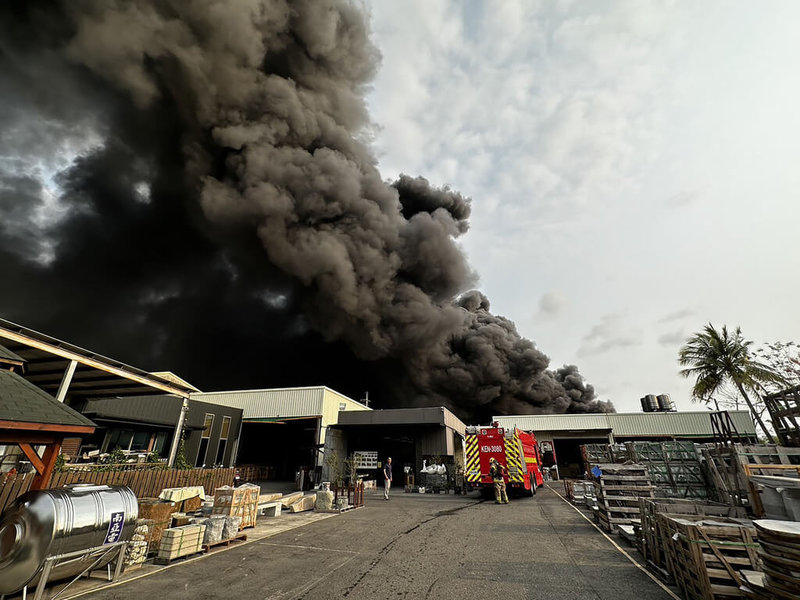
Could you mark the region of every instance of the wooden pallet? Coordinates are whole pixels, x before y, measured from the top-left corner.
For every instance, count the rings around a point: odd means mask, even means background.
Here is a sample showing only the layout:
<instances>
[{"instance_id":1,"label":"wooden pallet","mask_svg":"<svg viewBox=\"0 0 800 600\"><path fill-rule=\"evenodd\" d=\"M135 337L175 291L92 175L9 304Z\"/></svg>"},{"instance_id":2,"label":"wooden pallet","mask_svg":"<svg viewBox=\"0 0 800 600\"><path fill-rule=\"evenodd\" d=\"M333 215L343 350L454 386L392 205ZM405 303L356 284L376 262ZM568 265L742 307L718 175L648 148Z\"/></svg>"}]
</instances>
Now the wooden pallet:
<instances>
[{"instance_id":1,"label":"wooden pallet","mask_svg":"<svg viewBox=\"0 0 800 600\"><path fill-rule=\"evenodd\" d=\"M640 551L645 561L657 569L658 574L668 573L663 545L663 536L658 525L657 515L661 513L683 516L689 518L693 516L715 516L733 518L744 518L746 514L745 509L708 501L668 498L639 498L639 504L641 527L640 535L642 542Z\"/></svg>"},{"instance_id":2,"label":"wooden pallet","mask_svg":"<svg viewBox=\"0 0 800 600\"><path fill-rule=\"evenodd\" d=\"M665 514L659 514L658 518L668 569L685 598L692 600L717 600L744 596L740 589L743 583L739 570L759 570L757 534L755 527L746 521L721 517L690 517Z\"/></svg>"},{"instance_id":3,"label":"wooden pallet","mask_svg":"<svg viewBox=\"0 0 800 600\"><path fill-rule=\"evenodd\" d=\"M211 543L202 545L203 552L210 552L213 548L230 546L232 542L233 543L239 541L247 541L247 534L241 533L231 538Z\"/></svg>"},{"instance_id":4,"label":"wooden pallet","mask_svg":"<svg viewBox=\"0 0 800 600\"><path fill-rule=\"evenodd\" d=\"M202 549L199 551L184 555L170 558L156 556L153 560L155 565L169 565L175 562L195 556L203 554L207 551Z\"/></svg>"},{"instance_id":5,"label":"wooden pallet","mask_svg":"<svg viewBox=\"0 0 800 600\"><path fill-rule=\"evenodd\" d=\"M598 508L598 520L602 527L611 533L618 525L633 525L639 521L639 497L653 498L653 488L650 482L646 467L639 465L603 464L597 466L603 473L595 480L594 485Z\"/></svg>"},{"instance_id":6,"label":"wooden pallet","mask_svg":"<svg viewBox=\"0 0 800 600\"><path fill-rule=\"evenodd\" d=\"M717 500L737 506L756 507L758 502L756 489L750 483L745 468L746 464L752 470L765 465L800 465L800 448L790 448L772 444L746 445L738 444L723 446L710 445L702 450Z\"/></svg>"}]
</instances>

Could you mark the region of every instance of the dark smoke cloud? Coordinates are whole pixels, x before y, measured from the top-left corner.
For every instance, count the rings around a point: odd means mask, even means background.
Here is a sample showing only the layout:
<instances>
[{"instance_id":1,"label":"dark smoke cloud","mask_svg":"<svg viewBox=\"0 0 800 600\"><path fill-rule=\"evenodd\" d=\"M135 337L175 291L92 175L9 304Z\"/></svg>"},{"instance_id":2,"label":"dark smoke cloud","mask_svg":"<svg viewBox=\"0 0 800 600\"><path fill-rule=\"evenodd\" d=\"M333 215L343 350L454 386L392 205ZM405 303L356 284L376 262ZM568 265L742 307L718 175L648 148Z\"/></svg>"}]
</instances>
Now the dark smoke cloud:
<instances>
[{"instance_id":1,"label":"dark smoke cloud","mask_svg":"<svg viewBox=\"0 0 800 600\"><path fill-rule=\"evenodd\" d=\"M488 299L471 289L477 279L456 241L467 229L471 200L450 189L404 175L389 186L381 178L367 142L370 124L363 97L379 63L363 13L344 1L81 1L11 1L0 3L0 142L0 279L9 283L0 300L0 310L6 317L147 368L173 370L205 389L326 384L358 397L368 388L381 406L446 405L467 420L484 420L493 413L608 411L572 366L549 372L547 357L518 333L510 320L491 314Z\"/></svg>"}]
</instances>

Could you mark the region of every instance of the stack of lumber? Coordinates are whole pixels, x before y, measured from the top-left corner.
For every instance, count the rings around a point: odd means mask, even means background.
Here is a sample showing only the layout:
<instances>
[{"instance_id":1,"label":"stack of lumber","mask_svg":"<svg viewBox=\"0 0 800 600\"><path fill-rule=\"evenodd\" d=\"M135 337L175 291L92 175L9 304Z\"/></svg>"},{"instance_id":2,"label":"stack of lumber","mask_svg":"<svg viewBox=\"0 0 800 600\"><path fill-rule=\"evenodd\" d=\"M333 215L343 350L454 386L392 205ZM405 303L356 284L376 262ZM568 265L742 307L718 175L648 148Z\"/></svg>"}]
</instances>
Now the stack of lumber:
<instances>
[{"instance_id":1,"label":"stack of lumber","mask_svg":"<svg viewBox=\"0 0 800 600\"><path fill-rule=\"evenodd\" d=\"M190 524L181 527L165 529L163 533L156 562L159 564L169 564L172 560L200 552L203 550L203 541L205 533L205 525L201 524Z\"/></svg>"},{"instance_id":2,"label":"stack of lumber","mask_svg":"<svg viewBox=\"0 0 800 600\"><path fill-rule=\"evenodd\" d=\"M212 515L220 515L241 517L241 523L240 528L254 527L256 523L260 488L256 486L243 485L237 488L227 486L216 488Z\"/></svg>"},{"instance_id":3,"label":"stack of lumber","mask_svg":"<svg viewBox=\"0 0 800 600\"><path fill-rule=\"evenodd\" d=\"M773 598L782 599L800 599L800 521L756 520L754 524L758 532L758 540L761 547L759 552L762 562L764 572L761 578L752 576L748 577L743 589L749 597L759 599Z\"/></svg>"},{"instance_id":4,"label":"stack of lumber","mask_svg":"<svg viewBox=\"0 0 800 600\"><path fill-rule=\"evenodd\" d=\"M594 484L594 488L598 510L598 516L601 526L608 532L614 531L617 525L626 525L631 526L639 520L639 498L653 498L653 489L645 466L636 464L601 464L595 465L593 472L597 473Z\"/></svg>"},{"instance_id":5,"label":"stack of lumber","mask_svg":"<svg viewBox=\"0 0 800 600\"><path fill-rule=\"evenodd\" d=\"M724 504L707 501L691 500L671 498L639 498L640 523L638 539L641 540L639 549L645 561L652 567L660 571L666 571L667 567L663 545L663 535L659 527L658 514L669 514L688 518L693 516L712 517L745 518L746 514L745 509L741 507L734 507Z\"/></svg>"},{"instance_id":6,"label":"stack of lumber","mask_svg":"<svg viewBox=\"0 0 800 600\"><path fill-rule=\"evenodd\" d=\"M722 517L710 517L658 514L657 518L668 569L685 598L692 600L720 600L732 597L741 597L742 570L759 570L757 534L752 522L742 519L733 519Z\"/></svg>"},{"instance_id":7,"label":"stack of lumber","mask_svg":"<svg viewBox=\"0 0 800 600\"><path fill-rule=\"evenodd\" d=\"M153 522L150 534L150 550L157 550L162 536L162 532L170 527L172 519L172 514L177 511L175 503L154 498L138 498L139 517L143 519L147 519Z\"/></svg>"}]
</instances>

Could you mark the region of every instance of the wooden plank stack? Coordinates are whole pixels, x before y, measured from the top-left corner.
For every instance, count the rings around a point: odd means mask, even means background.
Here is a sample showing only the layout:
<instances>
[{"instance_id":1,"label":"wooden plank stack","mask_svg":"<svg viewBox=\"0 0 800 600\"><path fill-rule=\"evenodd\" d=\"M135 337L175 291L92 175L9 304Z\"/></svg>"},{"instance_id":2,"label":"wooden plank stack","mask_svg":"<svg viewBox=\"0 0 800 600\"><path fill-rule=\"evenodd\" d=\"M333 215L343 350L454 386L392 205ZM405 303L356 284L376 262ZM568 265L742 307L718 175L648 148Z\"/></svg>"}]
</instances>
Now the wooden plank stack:
<instances>
[{"instance_id":1,"label":"wooden plank stack","mask_svg":"<svg viewBox=\"0 0 800 600\"><path fill-rule=\"evenodd\" d=\"M657 518L662 538L662 546L665 550L668 569L685 598L692 600L719 600L744 596L740 589L742 582L741 570L759 570L757 534L755 527L747 520L718 517L688 516L659 514Z\"/></svg>"},{"instance_id":2,"label":"wooden plank stack","mask_svg":"<svg viewBox=\"0 0 800 600\"><path fill-rule=\"evenodd\" d=\"M757 594L750 597L759 598L795 599L800 598L800 522L794 521L758 520L754 522L758 534L758 540L761 547L759 552L762 562L764 574L762 590L752 590Z\"/></svg>"},{"instance_id":3,"label":"wooden plank stack","mask_svg":"<svg viewBox=\"0 0 800 600\"><path fill-rule=\"evenodd\" d=\"M667 566L663 540L664 536L659 527L658 514L663 513L687 517L693 516L712 517L745 518L746 514L745 509L714 502L671 498L639 498L640 523L640 536L641 542L640 551L646 562L652 567L660 571L667 571Z\"/></svg>"},{"instance_id":4,"label":"wooden plank stack","mask_svg":"<svg viewBox=\"0 0 800 600\"><path fill-rule=\"evenodd\" d=\"M197 553L203 551L203 540L205 532L205 525L199 524L189 524L181 527L166 529L163 533L159 550L156 560L156 564L169 564L172 560Z\"/></svg>"},{"instance_id":5,"label":"wooden plank stack","mask_svg":"<svg viewBox=\"0 0 800 600\"><path fill-rule=\"evenodd\" d=\"M626 525L631 526L639 520L639 498L653 498L653 487L651 483L645 466L638 464L602 464L594 466L601 472L595 479L594 485L598 509L598 516L601 526L609 532L613 531L617 525Z\"/></svg>"},{"instance_id":6,"label":"wooden plank stack","mask_svg":"<svg viewBox=\"0 0 800 600\"><path fill-rule=\"evenodd\" d=\"M212 515L238 516L242 519L240 529L256 526L256 524L260 487L246 485L236 488L226 486L215 489L214 504L212 511Z\"/></svg>"}]
</instances>

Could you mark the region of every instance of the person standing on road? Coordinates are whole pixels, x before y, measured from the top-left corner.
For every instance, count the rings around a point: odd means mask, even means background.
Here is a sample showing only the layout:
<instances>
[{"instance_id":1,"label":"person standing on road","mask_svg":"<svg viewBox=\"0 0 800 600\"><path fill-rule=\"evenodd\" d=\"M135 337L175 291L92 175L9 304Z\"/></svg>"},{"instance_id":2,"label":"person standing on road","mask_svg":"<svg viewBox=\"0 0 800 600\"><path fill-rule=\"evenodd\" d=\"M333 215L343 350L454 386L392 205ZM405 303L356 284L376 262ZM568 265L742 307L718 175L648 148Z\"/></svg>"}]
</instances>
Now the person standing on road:
<instances>
[{"instance_id":1,"label":"person standing on road","mask_svg":"<svg viewBox=\"0 0 800 600\"><path fill-rule=\"evenodd\" d=\"M507 471L506 467L498 462L493 456L490 460L490 475L493 481L496 501L497 505L502 503L509 504L504 476Z\"/></svg>"},{"instance_id":2,"label":"person standing on road","mask_svg":"<svg viewBox=\"0 0 800 600\"><path fill-rule=\"evenodd\" d=\"M389 500L389 492L391 487L392 479L392 461L391 457L388 457L384 465L384 489L385 487L384 496L385 500Z\"/></svg>"}]
</instances>

